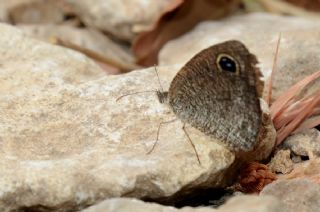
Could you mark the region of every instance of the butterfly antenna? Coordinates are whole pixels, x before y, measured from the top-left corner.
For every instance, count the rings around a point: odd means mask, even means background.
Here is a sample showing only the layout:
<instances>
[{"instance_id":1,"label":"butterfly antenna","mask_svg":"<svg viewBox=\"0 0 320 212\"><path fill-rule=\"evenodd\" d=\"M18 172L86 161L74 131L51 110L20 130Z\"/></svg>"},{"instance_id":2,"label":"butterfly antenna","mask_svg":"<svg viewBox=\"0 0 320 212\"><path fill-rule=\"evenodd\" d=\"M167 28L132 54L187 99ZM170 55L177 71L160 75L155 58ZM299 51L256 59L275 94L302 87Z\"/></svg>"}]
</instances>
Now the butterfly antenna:
<instances>
[{"instance_id":1,"label":"butterfly antenna","mask_svg":"<svg viewBox=\"0 0 320 212\"><path fill-rule=\"evenodd\" d=\"M275 55L273 61L272 71L271 74L268 87L268 92L266 100L269 105L270 105L271 101L272 93L272 86L273 80L276 70L277 58L278 58L280 42L281 40L281 32L280 32L277 43Z\"/></svg>"},{"instance_id":2,"label":"butterfly antenna","mask_svg":"<svg viewBox=\"0 0 320 212\"><path fill-rule=\"evenodd\" d=\"M160 79L157 68L156 64L155 63L154 68L158 81L161 91L162 92L164 92Z\"/></svg>"},{"instance_id":3,"label":"butterfly antenna","mask_svg":"<svg viewBox=\"0 0 320 212\"><path fill-rule=\"evenodd\" d=\"M133 95L143 93L150 93L151 92L155 93L158 91L154 90L150 90L152 91L141 91L125 94L120 96L116 99L116 103L117 102L124 97L131 95Z\"/></svg>"}]
</instances>

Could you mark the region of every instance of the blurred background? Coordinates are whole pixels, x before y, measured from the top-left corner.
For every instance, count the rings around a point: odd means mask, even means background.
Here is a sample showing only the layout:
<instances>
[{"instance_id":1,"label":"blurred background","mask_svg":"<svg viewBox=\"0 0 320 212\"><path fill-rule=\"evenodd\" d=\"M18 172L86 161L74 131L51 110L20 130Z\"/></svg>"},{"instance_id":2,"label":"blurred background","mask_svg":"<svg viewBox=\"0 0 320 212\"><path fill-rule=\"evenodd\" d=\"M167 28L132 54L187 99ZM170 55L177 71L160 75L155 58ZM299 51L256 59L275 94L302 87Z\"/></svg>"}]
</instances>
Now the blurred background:
<instances>
[{"instance_id":1,"label":"blurred background","mask_svg":"<svg viewBox=\"0 0 320 212\"><path fill-rule=\"evenodd\" d=\"M160 1L132 0L14 0L0 0L0 21L10 24L15 25L31 36L53 44L59 45L79 51L94 59L107 73L117 74L147 66L151 66L158 63L159 52L166 43L189 32L200 22L208 20L216 20L248 13L260 12L286 16L297 16L319 22L320 0L191 0L164 0Z\"/></svg>"}]
</instances>

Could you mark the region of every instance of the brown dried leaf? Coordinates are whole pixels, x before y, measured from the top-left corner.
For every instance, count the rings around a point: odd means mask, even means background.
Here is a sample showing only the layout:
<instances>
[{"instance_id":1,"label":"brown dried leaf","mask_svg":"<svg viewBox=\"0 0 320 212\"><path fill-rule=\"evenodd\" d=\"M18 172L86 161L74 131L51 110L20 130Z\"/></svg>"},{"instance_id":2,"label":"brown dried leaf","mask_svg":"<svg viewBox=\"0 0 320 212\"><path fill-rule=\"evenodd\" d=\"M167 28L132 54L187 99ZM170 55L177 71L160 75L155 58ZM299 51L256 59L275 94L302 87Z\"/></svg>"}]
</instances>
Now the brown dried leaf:
<instances>
[{"instance_id":1,"label":"brown dried leaf","mask_svg":"<svg viewBox=\"0 0 320 212\"><path fill-rule=\"evenodd\" d=\"M140 34L135 40L133 44L133 51L136 56L138 63L142 65L152 65L157 63L157 56L160 49L166 42L179 36L188 31L196 25L200 21L219 18L229 13L235 9L241 1L239 0L227 0L229 1L221 0L179 0L162 15L151 30Z\"/></svg>"},{"instance_id":2,"label":"brown dried leaf","mask_svg":"<svg viewBox=\"0 0 320 212\"><path fill-rule=\"evenodd\" d=\"M276 180L276 175L269 170L268 166L265 165L257 162L252 162L248 164L242 169L241 168L240 175L239 184L237 187L237 189L245 193L258 193L268 184L275 180Z\"/></svg>"}]
</instances>

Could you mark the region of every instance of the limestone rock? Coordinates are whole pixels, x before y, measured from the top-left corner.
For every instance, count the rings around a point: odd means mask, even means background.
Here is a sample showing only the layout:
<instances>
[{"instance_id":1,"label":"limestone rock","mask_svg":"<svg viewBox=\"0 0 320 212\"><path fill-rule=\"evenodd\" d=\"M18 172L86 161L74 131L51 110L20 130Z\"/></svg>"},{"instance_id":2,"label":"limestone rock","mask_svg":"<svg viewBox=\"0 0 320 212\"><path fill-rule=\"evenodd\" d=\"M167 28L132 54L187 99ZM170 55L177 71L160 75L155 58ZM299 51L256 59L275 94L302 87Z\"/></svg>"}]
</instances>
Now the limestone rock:
<instances>
[{"instance_id":1,"label":"limestone rock","mask_svg":"<svg viewBox=\"0 0 320 212\"><path fill-rule=\"evenodd\" d=\"M245 211L250 212L287 212L285 205L275 198L271 196L257 196L243 195L241 196L237 196L233 198L232 198L224 205L218 208L218 212L241 212Z\"/></svg>"},{"instance_id":2,"label":"limestone rock","mask_svg":"<svg viewBox=\"0 0 320 212\"><path fill-rule=\"evenodd\" d=\"M285 174L290 173L293 169L294 164L290 158L290 150L279 150L272 159L269 165L270 170L275 173L280 173Z\"/></svg>"},{"instance_id":3,"label":"limestone rock","mask_svg":"<svg viewBox=\"0 0 320 212\"><path fill-rule=\"evenodd\" d=\"M146 203L139 200L134 199L122 198L115 198L104 201L96 205L89 207L81 212L102 212L106 211L111 212L123 212L138 211L145 212L143 211L168 212L232 212L240 212L244 211L253 212L285 212L287 211L284 205L280 201L275 198L271 196L254 196L244 195L231 198L228 202L217 209L209 208L211 207L197 207L199 208L185 207L179 209L167 206L163 206L155 203Z\"/></svg>"},{"instance_id":4,"label":"limestone rock","mask_svg":"<svg viewBox=\"0 0 320 212\"><path fill-rule=\"evenodd\" d=\"M57 38L70 43L75 44L78 46L96 53L125 67L131 67L135 63L135 59L130 53L128 48L124 47L108 38L108 37L99 31L92 28L78 28L70 26L64 25L19 25L18 27L24 31L27 34L38 39L48 42L52 40L53 38Z\"/></svg>"},{"instance_id":5,"label":"limestone rock","mask_svg":"<svg viewBox=\"0 0 320 212\"><path fill-rule=\"evenodd\" d=\"M261 195L271 195L275 197L285 204L288 211L295 211L314 212L318 211L320 207L320 185L305 179L296 179L292 180L279 180L272 183L266 186L261 193Z\"/></svg>"},{"instance_id":6,"label":"limestone rock","mask_svg":"<svg viewBox=\"0 0 320 212\"><path fill-rule=\"evenodd\" d=\"M202 208L197 208L185 207L181 209L178 209L173 207L160 205L155 203L147 203L140 200L127 198L114 198L112 199L106 200L96 205L90 207L81 211L82 212L106 212L104 211L113 212L133 212L131 211L148 212L150 211L155 212L213 212L217 211L216 209L201 207Z\"/></svg>"},{"instance_id":7,"label":"limestone rock","mask_svg":"<svg viewBox=\"0 0 320 212\"><path fill-rule=\"evenodd\" d=\"M240 15L217 21L211 21L200 23L194 30L175 40L168 42L161 51L159 57L160 65L176 64L181 63L182 65L198 52L203 49L217 43L232 39L240 40L248 47L251 52L255 54L261 63L260 66L263 73L266 78L270 75L273 62L273 56L276 49L276 44L281 31L282 36L277 66L277 73L274 80L273 89L274 98L278 96L285 90L298 81L320 69L320 44L318 41L320 38L320 23L307 19L292 17L284 17L258 13L256 14Z\"/></svg>"},{"instance_id":8,"label":"limestone rock","mask_svg":"<svg viewBox=\"0 0 320 212\"><path fill-rule=\"evenodd\" d=\"M175 118L169 109L159 103L154 94L134 95L116 102L118 95L137 90L146 90L145 81L149 84L148 89L156 89L157 80L152 70L136 71L124 76L110 76L82 83L79 85L69 84L59 77L59 71L75 72L72 66L65 67L57 66L49 73L45 71L46 67L36 62L33 67L25 69L16 69L18 61L15 63L2 69L5 74L7 70L14 69L0 82L11 85L11 89L1 89L0 104L1 115L0 126L1 142L0 187L6 189L1 191L0 200L0 207L13 209L34 207L38 205L45 206L53 210L59 208L70 210L92 204L104 198L123 196L162 198L170 196L182 189L190 192L194 187L214 187L226 185L232 175L224 176L234 159L232 154L222 146L209 140L198 131L188 129L199 154L202 165L198 164L196 157L181 128L182 124L178 122L167 125L161 129L158 146L150 156L146 154L155 141L158 123ZM14 84L20 75L33 77L16 85ZM162 79L169 78L165 69L158 69ZM29 67L25 60L24 67ZM39 80L43 83L34 83Z\"/></svg>"},{"instance_id":9,"label":"limestone rock","mask_svg":"<svg viewBox=\"0 0 320 212\"><path fill-rule=\"evenodd\" d=\"M8 94L12 97L19 96L23 96L25 91L31 95L30 91L37 93L53 91L55 86L65 84L71 84L73 85L80 84L87 81L100 78L106 74L94 62L83 55L79 54L74 51L37 41L26 36L21 30L5 24L0 24L1 33L0 44L0 63L1 73L0 77L2 82L0 86L1 90L1 98ZM56 79L53 84L48 84L45 80L49 77Z\"/></svg>"},{"instance_id":10,"label":"limestone rock","mask_svg":"<svg viewBox=\"0 0 320 212\"><path fill-rule=\"evenodd\" d=\"M295 153L297 155L304 156L308 156L311 158L314 156L320 156L320 132L316 129L308 129L293 135L289 137L284 141L283 146L284 148L289 149Z\"/></svg>"},{"instance_id":11,"label":"limestone rock","mask_svg":"<svg viewBox=\"0 0 320 212\"><path fill-rule=\"evenodd\" d=\"M0 95L0 149L2 153L0 163L0 209L16 210L21 209L38 210L42 207L54 210L71 210L93 204L105 198L124 196L132 196L137 198L166 199L181 191L188 193L194 188L221 187L227 185L234 176L230 167L234 160L234 155L224 147L189 126L188 130L202 162L199 166L194 152L181 129L182 125L179 121L163 126L160 132L158 145L151 155L145 154L154 143L159 123L176 118L169 109L158 102L155 94L149 93L128 96L116 102L118 96L132 92L158 89L157 79L153 70L142 70L119 76L106 76L97 65L83 55L67 49L51 45L28 38L15 28L1 24L0 51L1 58ZM166 89L178 69L174 66L159 68L159 74Z\"/></svg>"},{"instance_id":12,"label":"limestone rock","mask_svg":"<svg viewBox=\"0 0 320 212\"><path fill-rule=\"evenodd\" d=\"M133 39L135 35L137 28L151 26L157 19L160 15L169 5L174 3L176 0L155 1L133 0L135 1L117 0L95 0L91 1L81 0L65 0L65 2L69 3L72 10L80 16L87 26L91 26L98 28L111 34L118 38L120 38L128 41Z\"/></svg>"}]
</instances>

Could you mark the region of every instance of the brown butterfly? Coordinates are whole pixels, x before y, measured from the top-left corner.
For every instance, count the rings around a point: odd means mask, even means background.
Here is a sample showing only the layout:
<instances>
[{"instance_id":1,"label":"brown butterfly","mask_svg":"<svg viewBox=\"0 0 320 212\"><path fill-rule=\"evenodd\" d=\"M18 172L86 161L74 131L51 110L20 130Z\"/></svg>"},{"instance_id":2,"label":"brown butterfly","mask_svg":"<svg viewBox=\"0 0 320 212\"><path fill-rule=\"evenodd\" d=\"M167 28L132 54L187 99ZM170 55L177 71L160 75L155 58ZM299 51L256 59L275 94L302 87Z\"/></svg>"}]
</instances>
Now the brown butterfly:
<instances>
[{"instance_id":1,"label":"brown butterfly","mask_svg":"<svg viewBox=\"0 0 320 212\"><path fill-rule=\"evenodd\" d=\"M251 151L255 147L262 122L262 113L259 99L262 95L263 83L260 79L261 75L260 70L256 67L257 61L256 57L248 51L244 44L238 41L232 40L215 45L203 50L192 58L176 75L172 81L168 92L157 92L160 102L167 102L174 113L183 123L187 123L208 135L218 139L236 151Z\"/></svg>"}]
</instances>

